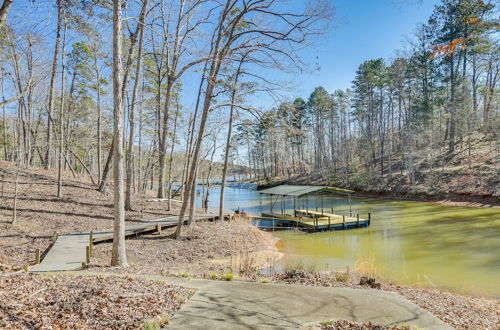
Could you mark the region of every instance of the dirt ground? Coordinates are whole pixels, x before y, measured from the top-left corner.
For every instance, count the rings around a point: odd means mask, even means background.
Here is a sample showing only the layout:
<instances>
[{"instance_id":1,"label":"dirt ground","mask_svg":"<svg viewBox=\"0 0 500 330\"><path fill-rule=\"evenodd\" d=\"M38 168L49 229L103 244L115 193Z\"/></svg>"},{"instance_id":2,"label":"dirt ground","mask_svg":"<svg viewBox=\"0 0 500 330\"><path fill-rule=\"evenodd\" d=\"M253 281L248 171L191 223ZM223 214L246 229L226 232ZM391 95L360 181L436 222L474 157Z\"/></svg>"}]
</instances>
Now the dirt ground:
<instances>
[{"instance_id":1,"label":"dirt ground","mask_svg":"<svg viewBox=\"0 0 500 330\"><path fill-rule=\"evenodd\" d=\"M43 252L50 246L54 233L63 234L103 230L112 228L113 222L112 194L103 194L97 191L95 186L84 178L73 179L70 172L65 174L63 184L63 198L57 198L57 177L55 172L36 168L20 169L18 180L17 217L16 225L11 223L13 211L15 186L15 166L11 163L0 161L0 265L14 266L21 267L34 261L35 250L39 249ZM167 211L167 204L163 202L150 202L146 200L154 197L154 192L150 191L144 198L133 197L133 211L126 213L126 224L131 225L141 220L147 220L156 219L175 214L176 210Z\"/></svg>"},{"instance_id":2,"label":"dirt ground","mask_svg":"<svg viewBox=\"0 0 500 330\"><path fill-rule=\"evenodd\" d=\"M108 267L111 256L111 243L97 244L94 249L94 257L90 265L91 270L122 272L141 274L175 275L205 277L209 276L214 273L218 275L231 272L246 275L253 274L266 266L268 260L280 258L275 246L276 240L270 233L262 232L245 220L236 220L229 222L200 222L188 227L184 227L181 239L175 239L171 237L172 232L163 230L161 235L157 234L146 235L132 240L127 240L127 256L129 264L126 270Z\"/></svg>"}]
</instances>

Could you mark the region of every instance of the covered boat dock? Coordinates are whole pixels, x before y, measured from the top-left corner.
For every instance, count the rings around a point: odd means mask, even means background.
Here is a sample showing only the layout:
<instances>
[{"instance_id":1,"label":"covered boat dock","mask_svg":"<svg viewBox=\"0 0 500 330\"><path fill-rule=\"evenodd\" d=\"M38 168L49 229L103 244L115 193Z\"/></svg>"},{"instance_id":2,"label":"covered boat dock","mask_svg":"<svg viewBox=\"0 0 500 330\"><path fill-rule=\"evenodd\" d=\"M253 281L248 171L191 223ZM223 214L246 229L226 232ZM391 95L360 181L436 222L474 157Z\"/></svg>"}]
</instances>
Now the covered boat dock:
<instances>
[{"instance_id":1,"label":"covered boat dock","mask_svg":"<svg viewBox=\"0 0 500 330\"><path fill-rule=\"evenodd\" d=\"M265 222L267 219L272 221L272 229L284 229L292 227L309 231L314 231L337 230L365 227L370 226L371 216L369 212L367 218L360 218L359 214L353 215L351 201L351 195L355 191L340 188L324 186L282 185L260 191L261 221ZM349 203L349 210L348 214L335 214L333 211L333 204L329 207L325 205L324 196L330 193L341 194L346 195ZM263 210L262 197L266 195L269 199L269 209ZM290 209L285 206L289 202L291 198L293 201L293 210L290 214ZM309 201L314 201L314 208L311 208Z\"/></svg>"}]
</instances>

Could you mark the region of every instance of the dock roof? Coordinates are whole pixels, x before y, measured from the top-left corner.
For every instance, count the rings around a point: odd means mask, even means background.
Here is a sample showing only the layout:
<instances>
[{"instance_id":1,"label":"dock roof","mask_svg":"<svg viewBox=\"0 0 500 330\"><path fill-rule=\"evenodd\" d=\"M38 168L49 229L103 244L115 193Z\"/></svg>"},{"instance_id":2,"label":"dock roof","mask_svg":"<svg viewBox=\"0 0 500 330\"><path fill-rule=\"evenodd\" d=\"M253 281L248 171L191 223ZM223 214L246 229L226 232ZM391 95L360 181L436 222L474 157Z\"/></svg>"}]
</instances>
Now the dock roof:
<instances>
[{"instance_id":1,"label":"dock roof","mask_svg":"<svg viewBox=\"0 0 500 330\"><path fill-rule=\"evenodd\" d=\"M293 196L298 197L317 192L325 191L336 192L348 193L352 193L355 191L340 188L324 186L299 185L298 185L282 185L259 191L259 193L264 194L278 195L287 196Z\"/></svg>"}]
</instances>

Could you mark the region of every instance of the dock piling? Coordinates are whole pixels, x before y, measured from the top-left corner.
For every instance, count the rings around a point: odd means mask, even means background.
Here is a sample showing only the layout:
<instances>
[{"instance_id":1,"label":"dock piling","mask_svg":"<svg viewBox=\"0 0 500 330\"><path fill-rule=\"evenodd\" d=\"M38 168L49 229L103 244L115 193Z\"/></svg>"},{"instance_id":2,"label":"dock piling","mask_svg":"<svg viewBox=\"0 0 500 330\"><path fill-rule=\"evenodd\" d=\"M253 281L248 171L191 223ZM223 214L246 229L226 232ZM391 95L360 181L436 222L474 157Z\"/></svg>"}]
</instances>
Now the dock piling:
<instances>
[{"instance_id":1,"label":"dock piling","mask_svg":"<svg viewBox=\"0 0 500 330\"><path fill-rule=\"evenodd\" d=\"M357 218L356 225L358 229L359 227L359 214L357 214Z\"/></svg>"},{"instance_id":2,"label":"dock piling","mask_svg":"<svg viewBox=\"0 0 500 330\"><path fill-rule=\"evenodd\" d=\"M90 232L89 242L90 256L94 255L93 254L93 231Z\"/></svg>"},{"instance_id":3,"label":"dock piling","mask_svg":"<svg viewBox=\"0 0 500 330\"><path fill-rule=\"evenodd\" d=\"M87 265L90 264L90 246L86 246L86 263Z\"/></svg>"}]
</instances>

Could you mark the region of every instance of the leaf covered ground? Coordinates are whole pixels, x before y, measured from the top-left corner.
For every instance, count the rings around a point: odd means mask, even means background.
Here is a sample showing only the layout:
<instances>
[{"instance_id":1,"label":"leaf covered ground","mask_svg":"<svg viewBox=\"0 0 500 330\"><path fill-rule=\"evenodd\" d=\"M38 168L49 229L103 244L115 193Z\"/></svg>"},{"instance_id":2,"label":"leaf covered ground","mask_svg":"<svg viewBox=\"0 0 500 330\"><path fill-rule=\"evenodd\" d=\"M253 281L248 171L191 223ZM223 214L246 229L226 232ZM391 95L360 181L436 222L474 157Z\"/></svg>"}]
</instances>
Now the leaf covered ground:
<instances>
[{"instance_id":1,"label":"leaf covered ground","mask_svg":"<svg viewBox=\"0 0 500 330\"><path fill-rule=\"evenodd\" d=\"M331 330L408 330L411 328L404 326L385 326L375 325L371 323L366 323L362 324L349 321L341 320L333 321L323 322L317 326L312 329Z\"/></svg>"},{"instance_id":2,"label":"leaf covered ground","mask_svg":"<svg viewBox=\"0 0 500 330\"><path fill-rule=\"evenodd\" d=\"M17 208L17 224L11 224L14 202L15 180L15 164L0 160L0 272L3 268L22 267L28 264L33 264L36 249L44 251L50 246L54 233L65 234L103 230L110 230L113 226L113 200L112 193L104 194L97 191L97 187L88 181L86 177L82 176L75 179L71 177L71 172L64 174L63 187L63 198L57 198L57 172L36 168L23 168L19 169ZM175 210L168 212L166 203L155 203L146 201L154 195L149 191L150 195L143 198L133 195L133 202L134 211L126 212L126 226L136 225L140 221L160 218L175 214Z\"/></svg>"},{"instance_id":3,"label":"leaf covered ground","mask_svg":"<svg viewBox=\"0 0 500 330\"><path fill-rule=\"evenodd\" d=\"M129 265L126 270L108 267L111 259L111 243L96 244L94 248L94 257L91 261L90 267L91 271L110 271L119 272L124 271L128 273L169 275L182 273L186 276L206 276L213 272L218 274L230 272L237 272L254 273L263 267L267 258L279 255L275 246L275 239L271 234L262 232L245 220L237 220L229 222L199 222L189 226L184 226L181 237L177 239L172 238L171 231L163 230L161 235L155 234L145 235L132 240L127 240L126 248Z\"/></svg>"},{"instance_id":4,"label":"leaf covered ground","mask_svg":"<svg viewBox=\"0 0 500 330\"><path fill-rule=\"evenodd\" d=\"M94 276L71 276L67 275L41 276L23 273L0 276L0 329L7 329L103 329L107 328L120 329L137 329L145 327L145 323L150 324L162 325L168 322L168 318L186 302L192 292L186 288L170 285L157 281L150 281L126 277Z\"/></svg>"}]
</instances>

